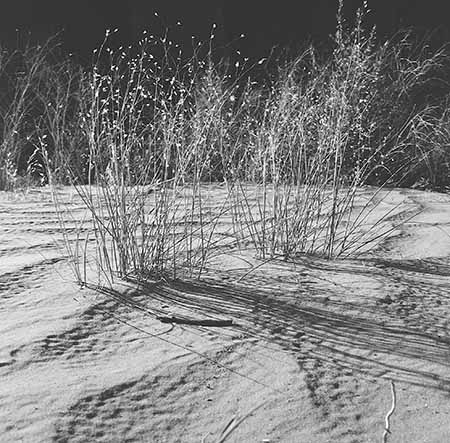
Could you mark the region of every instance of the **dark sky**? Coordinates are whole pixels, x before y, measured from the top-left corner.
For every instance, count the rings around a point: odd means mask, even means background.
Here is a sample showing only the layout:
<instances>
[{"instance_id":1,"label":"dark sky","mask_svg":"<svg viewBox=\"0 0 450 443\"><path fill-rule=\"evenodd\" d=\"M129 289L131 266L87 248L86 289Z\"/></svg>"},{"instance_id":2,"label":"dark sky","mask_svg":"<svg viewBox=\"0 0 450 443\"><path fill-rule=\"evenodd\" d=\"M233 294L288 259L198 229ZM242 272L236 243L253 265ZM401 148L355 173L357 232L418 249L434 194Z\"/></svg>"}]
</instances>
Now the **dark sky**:
<instances>
[{"instance_id":1,"label":"dark sky","mask_svg":"<svg viewBox=\"0 0 450 443\"><path fill-rule=\"evenodd\" d=\"M256 56L264 54L274 45L298 45L308 39L323 40L334 31L337 0L127 0L6 0L0 12L0 43L11 45L17 40L16 28L23 41L29 35L36 39L43 39L63 29L62 37L67 50L86 56L101 42L105 29L118 27L120 31L119 38L125 43L131 43L141 29L147 28L152 32L159 32L165 25L172 26L179 20L184 23L180 39L195 34L201 38L206 37L213 22L222 23L225 38L229 40L245 33L244 49ZM372 10L371 19L377 26L381 35L392 33L401 27L413 25L421 30L440 29L440 40L446 40L450 34L450 16L447 11L448 0L374 0L367 2ZM350 17L361 3L361 0L347 0L345 4L346 14ZM159 13L159 19L154 16L155 10Z\"/></svg>"}]
</instances>

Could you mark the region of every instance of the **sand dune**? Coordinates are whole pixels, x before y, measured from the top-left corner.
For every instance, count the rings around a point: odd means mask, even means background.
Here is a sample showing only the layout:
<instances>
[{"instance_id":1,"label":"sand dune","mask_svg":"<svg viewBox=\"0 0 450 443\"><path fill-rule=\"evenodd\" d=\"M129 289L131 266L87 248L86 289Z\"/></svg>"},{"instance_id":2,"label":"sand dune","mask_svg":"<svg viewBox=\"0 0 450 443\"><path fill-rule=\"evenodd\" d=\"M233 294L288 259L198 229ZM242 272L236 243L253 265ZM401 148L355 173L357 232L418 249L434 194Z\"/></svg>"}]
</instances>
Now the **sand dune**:
<instances>
[{"instance_id":1,"label":"sand dune","mask_svg":"<svg viewBox=\"0 0 450 443\"><path fill-rule=\"evenodd\" d=\"M395 383L397 402L391 421L390 442L450 442L450 195L409 190L393 190L376 210L397 206L388 223L406 222L389 237L356 259L330 261L302 256L293 264L275 260L260 266L240 282L234 257L219 257L221 271L208 275L201 281L138 284L127 282L97 291L92 288L79 289L75 284L63 249L58 248L62 232L48 188L17 195L0 192L0 442L52 442L216 442L223 430L245 418L229 436L229 442L363 442L382 441L385 417L392 403L390 379ZM233 319L231 327L163 323L158 318L175 315L191 318ZM73 210L72 236L83 217L84 207L71 189L65 188L60 191ZM370 196L370 188L361 194Z\"/></svg>"}]
</instances>

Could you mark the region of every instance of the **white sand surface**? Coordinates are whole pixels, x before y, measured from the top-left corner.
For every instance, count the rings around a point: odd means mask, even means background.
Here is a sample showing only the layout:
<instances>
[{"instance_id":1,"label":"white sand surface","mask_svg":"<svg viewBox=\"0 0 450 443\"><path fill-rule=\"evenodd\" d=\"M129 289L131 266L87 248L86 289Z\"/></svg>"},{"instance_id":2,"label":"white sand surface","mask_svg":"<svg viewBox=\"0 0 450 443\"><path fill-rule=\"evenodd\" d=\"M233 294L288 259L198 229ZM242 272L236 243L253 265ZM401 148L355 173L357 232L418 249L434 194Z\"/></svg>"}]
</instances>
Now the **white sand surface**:
<instances>
[{"instance_id":1,"label":"white sand surface","mask_svg":"<svg viewBox=\"0 0 450 443\"><path fill-rule=\"evenodd\" d=\"M450 195L412 190L392 190L385 193L383 201L370 216L375 219L394 207L386 222L395 227L387 240L379 241L357 258L331 261L304 256L292 263L273 261L262 265L239 282L244 262L235 256L217 258L218 271L199 281L165 283L157 282L139 286L124 282L101 292L75 286L65 252L56 246L63 236L48 188L20 194L0 193L0 442L216 442L227 425L240 424L225 441L234 442L353 442L382 442L385 416L391 407L391 379L396 390L396 403L390 426L389 442L441 443L450 441ZM160 314L233 319L232 327L210 327L161 323L156 317ZM72 189L61 189L60 198L71 204L74 215L72 235L83 218L84 208ZM220 199L223 192L219 186L209 194ZM374 191L367 187L359 198L369 198Z\"/></svg>"}]
</instances>

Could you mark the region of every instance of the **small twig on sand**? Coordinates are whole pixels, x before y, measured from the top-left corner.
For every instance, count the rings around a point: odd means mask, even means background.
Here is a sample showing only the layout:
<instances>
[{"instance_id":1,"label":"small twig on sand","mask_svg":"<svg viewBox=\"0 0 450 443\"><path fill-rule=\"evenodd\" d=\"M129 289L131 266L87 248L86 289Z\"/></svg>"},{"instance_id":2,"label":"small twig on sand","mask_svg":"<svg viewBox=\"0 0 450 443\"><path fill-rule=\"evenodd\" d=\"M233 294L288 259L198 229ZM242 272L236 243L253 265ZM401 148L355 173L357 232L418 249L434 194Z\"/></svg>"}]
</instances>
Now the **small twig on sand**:
<instances>
[{"instance_id":1,"label":"small twig on sand","mask_svg":"<svg viewBox=\"0 0 450 443\"><path fill-rule=\"evenodd\" d=\"M393 381L391 379L391 387L392 401L392 405L390 409L385 418L385 429L383 435L383 443L387 443L389 433L390 434L391 433L390 428L390 424L389 420L395 409L396 405L396 396L395 385Z\"/></svg>"},{"instance_id":2,"label":"small twig on sand","mask_svg":"<svg viewBox=\"0 0 450 443\"><path fill-rule=\"evenodd\" d=\"M233 321L228 319L219 320L213 319L192 319L184 318L173 316L157 316L157 319L163 323L181 324L201 326L210 327L222 327L233 326Z\"/></svg>"},{"instance_id":3,"label":"small twig on sand","mask_svg":"<svg viewBox=\"0 0 450 443\"><path fill-rule=\"evenodd\" d=\"M202 358L214 364L219 367L240 377L244 378L272 391L281 392L278 388L276 388L247 375L243 374L234 369L223 364L205 354L166 338L162 337L160 333L154 333L135 325L123 319L119 316L109 311L98 306L95 306L95 309L115 319L121 323L126 325L148 336L156 338L166 343L189 352ZM168 331L164 331L166 334Z\"/></svg>"}]
</instances>

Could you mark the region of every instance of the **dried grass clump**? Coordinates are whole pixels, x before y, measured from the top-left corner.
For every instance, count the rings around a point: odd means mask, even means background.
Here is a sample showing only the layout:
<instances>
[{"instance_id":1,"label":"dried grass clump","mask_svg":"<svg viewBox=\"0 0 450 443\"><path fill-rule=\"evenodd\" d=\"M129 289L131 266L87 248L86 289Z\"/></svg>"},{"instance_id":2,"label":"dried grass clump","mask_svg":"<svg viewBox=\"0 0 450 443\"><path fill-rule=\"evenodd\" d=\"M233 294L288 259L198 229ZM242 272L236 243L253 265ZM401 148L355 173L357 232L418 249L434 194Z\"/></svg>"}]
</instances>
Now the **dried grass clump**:
<instances>
[{"instance_id":1,"label":"dried grass clump","mask_svg":"<svg viewBox=\"0 0 450 443\"><path fill-rule=\"evenodd\" d=\"M359 11L351 28L343 19L341 0L332 52L320 53L311 47L290 63L278 63L274 72L271 68L272 59L252 63L244 59L217 61L214 52L214 33L206 44L194 46L189 56L170 40L168 32L162 38L144 35L137 49L109 48L109 34L95 55L92 70L79 70L69 63L50 63L44 49L23 83L16 82L14 91L24 92L12 100L15 107L3 114L4 132L0 158L17 175L23 150L16 136L26 136L34 148L25 163L43 171L43 181L69 182L75 185L89 212L93 229L89 238L77 237L77 247L71 249L79 281L86 280L86 246L94 241L97 274L111 280L114 276L139 278L201 276L212 257L220 253L224 244L230 249L251 248L263 259L280 256L288 260L306 252L331 258L356 254L391 230L383 225L389 213L376 220L373 215L384 187L426 179L436 184L441 173L436 166L446 154L441 144L445 140L447 117L417 99L430 89L446 64L445 51L429 52L425 45L413 45L411 35L403 34L381 45L374 32L364 30L365 9ZM213 211L207 199L207 183L225 183L225 198ZM45 109L33 134L24 131L24 111ZM354 208L359 191L364 184L375 184L379 190L363 207ZM224 233L224 218L231 220L231 227ZM0 187L12 181L4 175ZM254 73L266 71L264 80ZM8 122L18 122L15 130Z\"/></svg>"}]
</instances>

